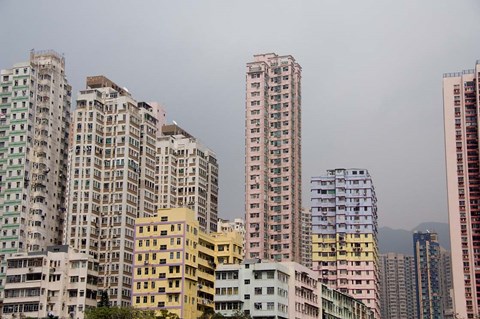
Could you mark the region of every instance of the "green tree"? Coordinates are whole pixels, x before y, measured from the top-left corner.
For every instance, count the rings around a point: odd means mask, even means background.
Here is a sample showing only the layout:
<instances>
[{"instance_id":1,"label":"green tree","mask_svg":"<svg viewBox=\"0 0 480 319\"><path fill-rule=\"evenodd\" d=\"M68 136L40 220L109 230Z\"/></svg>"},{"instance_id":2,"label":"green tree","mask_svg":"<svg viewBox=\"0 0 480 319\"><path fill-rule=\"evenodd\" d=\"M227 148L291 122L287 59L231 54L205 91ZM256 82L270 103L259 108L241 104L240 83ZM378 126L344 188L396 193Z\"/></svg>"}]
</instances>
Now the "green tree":
<instances>
[{"instance_id":1,"label":"green tree","mask_svg":"<svg viewBox=\"0 0 480 319\"><path fill-rule=\"evenodd\" d=\"M132 307L98 307L96 308L88 309L85 313L85 318L88 319L156 319L155 312L152 310L144 310L136 309Z\"/></svg>"},{"instance_id":2,"label":"green tree","mask_svg":"<svg viewBox=\"0 0 480 319\"><path fill-rule=\"evenodd\" d=\"M97 307L110 307L110 303L108 293L105 289L101 294L101 298L97 305Z\"/></svg>"},{"instance_id":3,"label":"green tree","mask_svg":"<svg viewBox=\"0 0 480 319\"><path fill-rule=\"evenodd\" d=\"M160 316L156 316L156 319L179 319L179 316L177 314L167 311L169 310L163 309L159 312L161 312Z\"/></svg>"},{"instance_id":4,"label":"green tree","mask_svg":"<svg viewBox=\"0 0 480 319\"><path fill-rule=\"evenodd\" d=\"M214 317L215 313L216 312L212 309L214 308L206 307L205 307L203 311L201 317L200 315L199 319L212 319Z\"/></svg>"},{"instance_id":5,"label":"green tree","mask_svg":"<svg viewBox=\"0 0 480 319\"><path fill-rule=\"evenodd\" d=\"M220 313L214 313L212 317L210 318L213 319L221 319L225 318L224 315L223 315Z\"/></svg>"},{"instance_id":6,"label":"green tree","mask_svg":"<svg viewBox=\"0 0 480 319\"><path fill-rule=\"evenodd\" d=\"M248 314L243 311L239 310L235 311L232 317L229 318L238 319L252 319L250 315L251 314Z\"/></svg>"}]
</instances>

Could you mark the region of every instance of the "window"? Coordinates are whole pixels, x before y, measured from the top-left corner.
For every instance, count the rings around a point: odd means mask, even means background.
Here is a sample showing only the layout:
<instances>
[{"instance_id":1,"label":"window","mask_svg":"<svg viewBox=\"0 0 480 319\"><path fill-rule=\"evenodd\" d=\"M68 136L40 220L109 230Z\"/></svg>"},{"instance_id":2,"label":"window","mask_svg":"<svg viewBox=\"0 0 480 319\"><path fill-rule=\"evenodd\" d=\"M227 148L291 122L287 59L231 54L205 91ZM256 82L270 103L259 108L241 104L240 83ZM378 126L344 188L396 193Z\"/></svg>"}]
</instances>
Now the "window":
<instances>
[{"instance_id":1,"label":"window","mask_svg":"<svg viewBox=\"0 0 480 319\"><path fill-rule=\"evenodd\" d=\"M250 279L245 279L244 282L244 284L250 284Z\"/></svg>"},{"instance_id":2,"label":"window","mask_svg":"<svg viewBox=\"0 0 480 319\"><path fill-rule=\"evenodd\" d=\"M249 294L245 294L244 297L245 300L249 300L250 299L250 295Z\"/></svg>"}]
</instances>

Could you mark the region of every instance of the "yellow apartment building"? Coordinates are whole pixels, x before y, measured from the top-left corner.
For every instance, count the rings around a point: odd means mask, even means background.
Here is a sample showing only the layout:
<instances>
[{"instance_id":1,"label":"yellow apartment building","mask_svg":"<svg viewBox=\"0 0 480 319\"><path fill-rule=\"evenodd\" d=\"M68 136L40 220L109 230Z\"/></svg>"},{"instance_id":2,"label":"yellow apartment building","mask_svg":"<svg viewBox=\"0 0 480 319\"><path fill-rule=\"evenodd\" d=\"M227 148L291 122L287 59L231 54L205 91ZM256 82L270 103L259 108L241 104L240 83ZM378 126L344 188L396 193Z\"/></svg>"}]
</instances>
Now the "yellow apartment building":
<instances>
[{"instance_id":1,"label":"yellow apartment building","mask_svg":"<svg viewBox=\"0 0 480 319\"><path fill-rule=\"evenodd\" d=\"M136 219L135 230L135 236L132 305L141 309L152 309L158 311L165 309L176 314L183 319L196 319L209 308L213 310L215 270L217 263L227 264L240 263L242 259L242 236L238 233L214 233L208 234L200 230L199 223L192 210L185 208L159 209L157 216Z\"/></svg>"}]
</instances>

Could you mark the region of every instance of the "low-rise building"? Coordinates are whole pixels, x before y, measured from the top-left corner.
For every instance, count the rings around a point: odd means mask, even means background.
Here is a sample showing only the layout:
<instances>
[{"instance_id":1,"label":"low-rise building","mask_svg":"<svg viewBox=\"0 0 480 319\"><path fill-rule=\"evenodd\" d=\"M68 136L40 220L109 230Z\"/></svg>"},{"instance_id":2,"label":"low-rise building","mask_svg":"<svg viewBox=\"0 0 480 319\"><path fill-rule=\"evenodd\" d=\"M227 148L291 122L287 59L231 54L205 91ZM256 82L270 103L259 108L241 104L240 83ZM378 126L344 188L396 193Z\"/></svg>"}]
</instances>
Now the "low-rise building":
<instances>
[{"instance_id":1,"label":"low-rise building","mask_svg":"<svg viewBox=\"0 0 480 319\"><path fill-rule=\"evenodd\" d=\"M198 220L195 216L195 212L187 208L174 208L170 209L160 209L156 217L137 218L135 229L134 272L132 303L135 307L142 309L152 309L158 311L165 309L176 314L183 319L196 319L204 313L213 310L213 306L215 271L216 266L220 264L238 263L242 262L242 241L240 235L215 233L208 234L202 231Z\"/></svg>"},{"instance_id":2,"label":"low-rise building","mask_svg":"<svg viewBox=\"0 0 480 319\"><path fill-rule=\"evenodd\" d=\"M316 272L309 269L295 262L262 262L258 259L250 259L236 265L221 265L217 267L215 274L216 278L215 285L215 311L227 317L232 317L238 310L255 318L288 318L297 319L322 318L333 319L337 318L356 319L373 319L373 313L366 305L350 296L329 288L321 283Z\"/></svg>"},{"instance_id":3,"label":"low-rise building","mask_svg":"<svg viewBox=\"0 0 480 319\"><path fill-rule=\"evenodd\" d=\"M2 318L26 317L35 318L44 318L51 315L61 318L84 319L84 310L97 306L98 263L94 261L93 257L63 245L47 247L46 251L17 254L7 259L6 279Z\"/></svg>"},{"instance_id":4,"label":"low-rise building","mask_svg":"<svg viewBox=\"0 0 480 319\"><path fill-rule=\"evenodd\" d=\"M215 293L215 311L227 317L231 316L237 311L243 311L253 318L269 316L276 318L288 318L289 288L289 281L288 268L280 263L261 263L256 259L251 260L246 260L242 265L220 265L216 270Z\"/></svg>"},{"instance_id":5,"label":"low-rise building","mask_svg":"<svg viewBox=\"0 0 480 319\"><path fill-rule=\"evenodd\" d=\"M246 235L245 220L241 218L235 218L233 221L221 219L218 220L218 232L226 233L235 232L239 233L242 237L242 241L243 245L242 250L242 256L246 255L245 254L245 241L246 243L245 237Z\"/></svg>"},{"instance_id":6,"label":"low-rise building","mask_svg":"<svg viewBox=\"0 0 480 319\"><path fill-rule=\"evenodd\" d=\"M338 290L329 288L329 287L323 284L320 286L321 304L322 313L321 318L324 319L374 319L374 312L361 301L350 296Z\"/></svg>"}]
</instances>

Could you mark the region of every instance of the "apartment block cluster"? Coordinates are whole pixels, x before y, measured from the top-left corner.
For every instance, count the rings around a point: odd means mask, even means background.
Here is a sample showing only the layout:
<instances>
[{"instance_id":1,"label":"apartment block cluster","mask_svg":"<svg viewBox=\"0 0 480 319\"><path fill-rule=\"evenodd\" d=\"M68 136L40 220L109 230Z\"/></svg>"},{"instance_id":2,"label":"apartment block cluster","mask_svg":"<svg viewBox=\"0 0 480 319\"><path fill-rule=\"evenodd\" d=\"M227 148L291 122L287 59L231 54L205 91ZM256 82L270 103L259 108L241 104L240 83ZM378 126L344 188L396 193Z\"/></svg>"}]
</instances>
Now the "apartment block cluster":
<instances>
[{"instance_id":1,"label":"apartment block cluster","mask_svg":"<svg viewBox=\"0 0 480 319\"><path fill-rule=\"evenodd\" d=\"M380 256L381 309L383 318L435 318L452 319L456 318L453 305L453 291L450 252L441 247L438 240L438 233L427 231L425 232L414 232L413 237L413 255L407 255L399 253L387 253Z\"/></svg>"},{"instance_id":2,"label":"apartment block cluster","mask_svg":"<svg viewBox=\"0 0 480 319\"><path fill-rule=\"evenodd\" d=\"M183 319L196 318L215 311L229 317L238 311L255 318L347 318L380 319L376 197L371 177L367 169L334 169L311 180L311 209L302 207L301 174L301 67L292 56L282 56L272 53L256 55L246 69L245 202L245 219L219 220L219 167L216 154L198 139L175 123L167 124L165 110L157 103L136 100L130 91L104 76L87 76L85 88L78 93L74 110L71 105L72 89L67 80L64 56L52 51L31 51L29 62L16 64L0 73L0 233L0 296L3 301L2 318L54 316L83 319L87 309L95 307L101 295L107 293L112 306L133 306L140 309L167 310Z\"/></svg>"}]
</instances>

